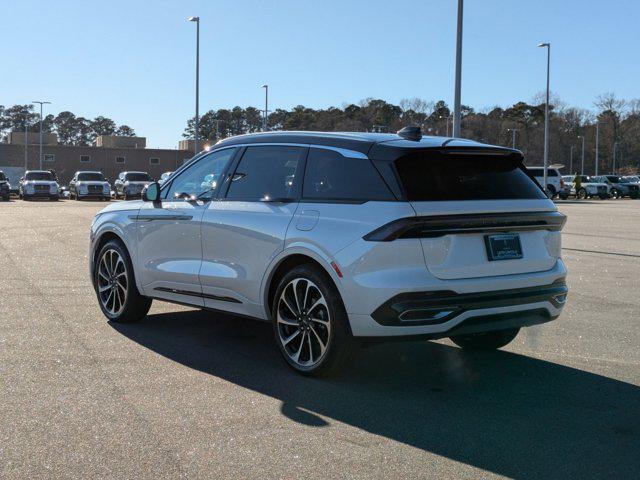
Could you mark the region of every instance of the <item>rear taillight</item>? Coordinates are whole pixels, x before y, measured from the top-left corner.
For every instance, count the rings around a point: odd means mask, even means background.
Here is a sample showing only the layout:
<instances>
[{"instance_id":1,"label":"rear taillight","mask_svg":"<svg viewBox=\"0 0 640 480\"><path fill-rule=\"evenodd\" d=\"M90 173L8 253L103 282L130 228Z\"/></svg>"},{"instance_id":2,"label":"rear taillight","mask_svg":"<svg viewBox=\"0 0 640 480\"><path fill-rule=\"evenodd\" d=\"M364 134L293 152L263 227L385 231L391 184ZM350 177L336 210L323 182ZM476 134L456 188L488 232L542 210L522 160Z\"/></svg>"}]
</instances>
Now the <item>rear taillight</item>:
<instances>
[{"instance_id":1,"label":"rear taillight","mask_svg":"<svg viewBox=\"0 0 640 480\"><path fill-rule=\"evenodd\" d=\"M399 238L433 238L448 235L507 231L540 230L558 231L562 229L566 220L566 216L559 212L509 212L507 213L466 214L423 217L407 217L395 220L365 235L363 239L369 241L379 241L386 242L395 240Z\"/></svg>"}]
</instances>

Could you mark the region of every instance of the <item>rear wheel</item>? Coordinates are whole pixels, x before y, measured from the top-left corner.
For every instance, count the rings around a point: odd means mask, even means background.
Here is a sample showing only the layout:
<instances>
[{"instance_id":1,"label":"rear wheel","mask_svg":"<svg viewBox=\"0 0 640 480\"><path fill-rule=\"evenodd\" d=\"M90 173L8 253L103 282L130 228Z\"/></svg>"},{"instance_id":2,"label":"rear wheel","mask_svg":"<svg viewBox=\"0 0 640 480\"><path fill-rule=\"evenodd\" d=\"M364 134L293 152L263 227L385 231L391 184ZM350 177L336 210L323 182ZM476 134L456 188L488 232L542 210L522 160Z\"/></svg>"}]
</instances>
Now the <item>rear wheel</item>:
<instances>
[{"instance_id":1,"label":"rear wheel","mask_svg":"<svg viewBox=\"0 0 640 480\"><path fill-rule=\"evenodd\" d=\"M133 268L127 251L119 241L111 240L104 245L97 256L94 268L94 285L101 310L108 319L115 322L128 323L138 321L145 317L151 307L152 299L142 296L136 287Z\"/></svg>"},{"instance_id":2,"label":"rear wheel","mask_svg":"<svg viewBox=\"0 0 640 480\"><path fill-rule=\"evenodd\" d=\"M502 347L510 343L517 335L520 329L518 328L508 329L502 330L455 336L449 338L457 345L464 349L477 350L494 350Z\"/></svg>"},{"instance_id":3,"label":"rear wheel","mask_svg":"<svg viewBox=\"0 0 640 480\"><path fill-rule=\"evenodd\" d=\"M324 375L335 371L345 364L353 352L355 344L348 323L348 318L338 291L329 276L313 265L301 265L288 272L279 282L272 305L272 319L276 343L289 366L299 373L306 375Z\"/></svg>"},{"instance_id":4,"label":"rear wheel","mask_svg":"<svg viewBox=\"0 0 640 480\"><path fill-rule=\"evenodd\" d=\"M577 198L582 199L586 199L588 195L586 189L582 188L578 190L577 194Z\"/></svg>"}]
</instances>

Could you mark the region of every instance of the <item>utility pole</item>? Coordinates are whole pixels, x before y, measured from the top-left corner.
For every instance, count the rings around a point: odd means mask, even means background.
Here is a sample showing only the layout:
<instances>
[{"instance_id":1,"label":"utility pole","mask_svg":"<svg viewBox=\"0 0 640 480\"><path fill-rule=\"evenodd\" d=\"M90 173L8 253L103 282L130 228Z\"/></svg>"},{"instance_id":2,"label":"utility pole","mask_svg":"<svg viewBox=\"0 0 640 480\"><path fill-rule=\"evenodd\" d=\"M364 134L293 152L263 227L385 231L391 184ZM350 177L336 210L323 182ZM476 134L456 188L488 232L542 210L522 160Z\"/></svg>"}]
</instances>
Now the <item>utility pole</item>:
<instances>
[{"instance_id":1,"label":"utility pole","mask_svg":"<svg viewBox=\"0 0 640 480\"><path fill-rule=\"evenodd\" d=\"M618 142L614 142L613 151L613 171L612 173L616 174L616 164L617 148Z\"/></svg>"},{"instance_id":2,"label":"utility pole","mask_svg":"<svg viewBox=\"0 0 640 480\"><path fill-rule=\"evenodd\" d=\"M29 112L25 112L25 120L24 141L25 144L24 149L24 168L25 172L27 170L28 162L28 126L27 113Z\"/></svg>"},{"instance_id":3,"label":"utility pole","mask_svg":"<svg viewBox=\"0 0 640 480\"><path fill-rule=\"evenodd\" d=\"M457 31L456 47L455 74L454 108L453 125L453 137L459 138L461 135L461 73L462 51L463 14L463 0L458 0Z\"/></svg>"},{"instance_id":4,"label":"utility pole","mask_svg":"<svg viewBox=\"0 0 640 480\"><path fill-rule=\"evenodd\" d=\"M516 147L516 133L519 131L516 129L509 129L506 131L510 131L512 134L512 148L515 149Z\"/></svg>"}]
</instances>

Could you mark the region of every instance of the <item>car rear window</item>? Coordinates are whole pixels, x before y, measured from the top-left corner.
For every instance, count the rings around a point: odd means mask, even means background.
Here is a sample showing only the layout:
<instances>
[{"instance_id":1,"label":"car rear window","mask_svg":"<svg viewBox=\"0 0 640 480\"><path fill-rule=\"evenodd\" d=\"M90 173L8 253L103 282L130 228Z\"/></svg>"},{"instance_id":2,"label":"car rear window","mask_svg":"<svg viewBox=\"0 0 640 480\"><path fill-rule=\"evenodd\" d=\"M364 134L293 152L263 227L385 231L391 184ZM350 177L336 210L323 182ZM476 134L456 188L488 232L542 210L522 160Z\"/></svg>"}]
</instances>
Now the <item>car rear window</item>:
<instances>
[{"instance_id":1,"label":"car rear window","mask_svg":"<svg viewBox=\"0 0 640 480\"><path fill-rule=\"evenodd\" d=\"M544 176L544 168L540 167L528 167L527 169L533 176L540 177ZM554 177L558 176L558 171L554 169L548 168L547 169L547 176L550 177Z\"/></svg>"},{"instance_id":2,"label":"car rear window","mask_svg":"<svg viewBox=\"0 0 640 480\"><path fill-rule=\"evenodd\" d=\"M396 168L406 196L409 201L489 200L494 199L542 199L547 197L525 171L519 157L514 155L506 156L416 153L404 156L395 161Z\"/></svg>"}]
</instances>

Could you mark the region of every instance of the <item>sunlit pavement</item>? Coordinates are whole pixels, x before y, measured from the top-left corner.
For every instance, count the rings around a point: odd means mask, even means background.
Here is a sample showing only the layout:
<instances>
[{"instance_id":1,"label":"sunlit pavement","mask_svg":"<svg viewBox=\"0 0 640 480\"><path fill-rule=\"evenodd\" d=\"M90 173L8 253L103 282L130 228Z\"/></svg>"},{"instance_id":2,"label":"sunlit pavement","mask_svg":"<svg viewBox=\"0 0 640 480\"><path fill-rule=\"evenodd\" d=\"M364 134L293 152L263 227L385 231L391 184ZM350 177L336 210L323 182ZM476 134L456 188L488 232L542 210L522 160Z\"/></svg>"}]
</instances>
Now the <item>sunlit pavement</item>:
<instances>
[{"instance_id":1,"label":"sunlit pavement","mask_svg":"<svg viewBox=\"0 0 640 480\"><path fill-rule=\"evenodd\" d=\"M225 478L470 478L503 476L515 478L640 478L640 200L559 202L559 209L569 216L562 243L569 272L570 297L563 316L554 323L526 329L503 351L485 354L466 354L447 341L380 345L363 351L353 366L338 377L320 380L302 378L290 372L278 355L267 324L155 302L149 317L137 325L110 325L100 313L87 273L88 230L93 214L106 204L99 202L0 202L0 478Z\"/></svg>"}]
</instances>

